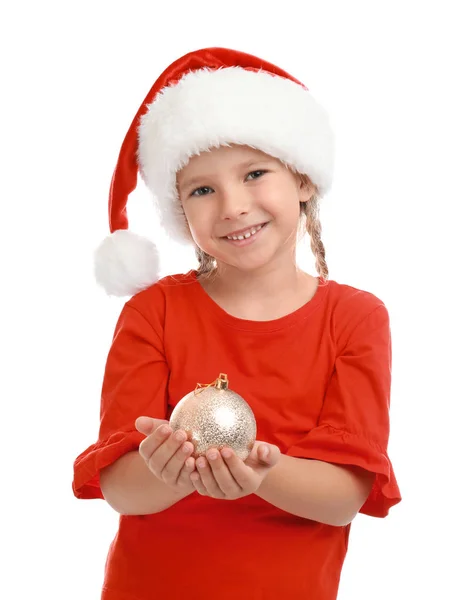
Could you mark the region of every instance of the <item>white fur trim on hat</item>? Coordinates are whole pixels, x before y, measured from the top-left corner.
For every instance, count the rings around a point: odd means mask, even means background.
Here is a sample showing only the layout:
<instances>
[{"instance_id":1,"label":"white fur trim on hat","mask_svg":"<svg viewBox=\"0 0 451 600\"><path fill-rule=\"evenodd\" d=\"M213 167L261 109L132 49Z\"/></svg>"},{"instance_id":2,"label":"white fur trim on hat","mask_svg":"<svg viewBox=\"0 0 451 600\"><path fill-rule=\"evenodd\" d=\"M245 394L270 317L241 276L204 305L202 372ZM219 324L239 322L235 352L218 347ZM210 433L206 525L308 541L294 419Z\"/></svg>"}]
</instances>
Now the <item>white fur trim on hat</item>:
<instances>
[{"instance_id":1,"label":"white fur trim on hat","mask_svg":"<svg viewBox=\"0 0 451 600\"><path fill-rule=\"evenodd\" d=\"M158 279L159 265L159 258L156 246L148 239L127 230L118 230L106 237L95 252L94 261L95 278L98 284L104 288L108 295L121 296L133 295L155 283Z\"/></svg>"},{"instance_id":2,"label":"white fur trim on hat","mask_svg":"<svg viewBox=\"0 0 451 600\"><path fill-rule=\"evenodd\" d=\"M204 69L190 72L174 85L164 88L150 105L139 126L138 161L141 174L146 184L155 197L163 226L171 237L179 242L190 241L176 186L176 173L188 163L190 157L213 147L235 143L253 147L279 159L301 173L306 173L317 187L321 197L328 191L332 183L334 160L334 137L327 113L306 89L291 80L262 71L256 72L237 67L228 67L216 70Z\"/></svg>"}]
</instances>

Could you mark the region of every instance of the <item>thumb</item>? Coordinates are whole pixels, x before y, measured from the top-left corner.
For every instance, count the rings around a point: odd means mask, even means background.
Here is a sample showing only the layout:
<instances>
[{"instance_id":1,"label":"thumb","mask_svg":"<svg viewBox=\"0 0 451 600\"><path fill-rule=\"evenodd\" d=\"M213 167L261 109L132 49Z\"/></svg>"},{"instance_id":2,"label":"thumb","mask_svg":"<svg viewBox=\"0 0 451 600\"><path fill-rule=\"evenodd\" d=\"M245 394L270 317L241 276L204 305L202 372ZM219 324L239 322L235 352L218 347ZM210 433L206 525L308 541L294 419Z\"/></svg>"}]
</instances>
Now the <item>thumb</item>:
<instances>
[{"instance_id":1,"label":"thumb","mask_svg":"<svg viewBox=\"0 0 451 600\"><path fill-rule=\"evenodd\" d=\"M279 460L281 454L279 449L276 445L265 443L263 443L258 446L257 453L259 461L266 466L273 468Z\"/></svg>"},{"instance_id":2,"label":"thumb","mask_svg":"<svg viewBox=\"0 0 451 600\"><path fill-rule=\"evenodd\" d=\"M141 416L136 419L135 424L136 429L141 433L148 436L156 430L159 426L163 424L167 424L169 422L166 420L153 418L145 416Z\"/></svg>"}]
</instances>

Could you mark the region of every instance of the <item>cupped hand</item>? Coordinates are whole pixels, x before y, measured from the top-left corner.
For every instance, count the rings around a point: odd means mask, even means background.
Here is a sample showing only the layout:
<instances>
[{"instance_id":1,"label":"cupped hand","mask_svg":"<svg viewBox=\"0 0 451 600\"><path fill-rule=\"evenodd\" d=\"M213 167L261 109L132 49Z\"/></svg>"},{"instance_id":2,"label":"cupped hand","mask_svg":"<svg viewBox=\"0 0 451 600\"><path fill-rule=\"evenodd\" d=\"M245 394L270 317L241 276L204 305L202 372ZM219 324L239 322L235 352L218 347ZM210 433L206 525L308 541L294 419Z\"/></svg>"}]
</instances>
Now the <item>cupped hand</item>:
<instances>
[{"instance_id":1,"label":"cupped hand","mask_svg":"<svg viewBox=\"0 0 451 600\"><path fill-rule=\"evenodd\" d=\"M196 460L196 471L190 475L191 481L199 494L219 499L237 499L256 492L269 472L278 462L280 458L280 450L274 445L264 442L256 441L248 458L244 461L239 458L231 448L225 448L220 451L213 449L208 451L206 457L201 457Z\"/></svg>"},{"instance_id":2,"label":"cupped hand","mask_svg":"<svg viewBox=\"0 0 451 600\"><path fill-rule=\"evenodd\" d=\"M192 443L187 440L187 434L184 430L173 431L166 420L156 419L142 416L135 421L135 428L146 436L139 446L139 453L152 473L167 485L177 491L195 491L190 476L195 470L195 461L192 455L194 448Z\"/></svg>"}]
</instances>

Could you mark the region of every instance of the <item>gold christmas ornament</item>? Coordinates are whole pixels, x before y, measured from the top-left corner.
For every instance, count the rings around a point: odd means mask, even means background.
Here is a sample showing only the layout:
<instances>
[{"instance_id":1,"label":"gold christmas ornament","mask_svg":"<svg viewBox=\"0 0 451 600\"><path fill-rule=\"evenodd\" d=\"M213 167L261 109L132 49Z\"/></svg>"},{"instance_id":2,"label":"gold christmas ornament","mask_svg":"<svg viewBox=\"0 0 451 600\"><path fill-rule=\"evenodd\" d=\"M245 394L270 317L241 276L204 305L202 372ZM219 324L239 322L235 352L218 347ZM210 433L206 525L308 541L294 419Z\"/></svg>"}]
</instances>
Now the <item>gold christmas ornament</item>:
<instances>
[{"instance_id":1,"label":"gold christmas ornament","mask_svg":"<svg viewBox=\"0 0 451 600\"><path fill-rule=\"evenodd\" d=\"M187 394L175 407L170 418L169 424L173 430L183 429L187 432L188 438L194 445L193 457L204 456L209 449L214 448L220 449L226 446L232 448L238 457L245 460L248 456L256 440L256 423L254 415L248 403L239 395L228 388L228 379L226 374L221 374L214 382L209 384L198 384L195 390Z\"/></svg>"}]
</instances>

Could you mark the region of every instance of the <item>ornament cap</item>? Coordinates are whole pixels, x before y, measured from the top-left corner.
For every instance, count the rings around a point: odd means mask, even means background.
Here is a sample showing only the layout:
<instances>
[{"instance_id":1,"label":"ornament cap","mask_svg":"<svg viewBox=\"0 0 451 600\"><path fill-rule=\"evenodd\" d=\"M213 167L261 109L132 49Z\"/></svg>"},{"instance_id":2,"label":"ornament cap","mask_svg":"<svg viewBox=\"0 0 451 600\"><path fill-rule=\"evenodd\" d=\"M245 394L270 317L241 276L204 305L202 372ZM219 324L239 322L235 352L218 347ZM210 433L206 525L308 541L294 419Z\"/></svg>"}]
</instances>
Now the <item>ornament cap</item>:
<instances>
[{"instance_id":1,"label":"ornament cap","mask_svg":"<svg viewBox=\"0 0 451 600\"><path fill-rule=\"evenodd\" d=\"M215 385L216 389L221 390L227 390L228 388L228 378L227 374L221 373L217 379L215 383Z\"/></svg>"}]
</instances>

